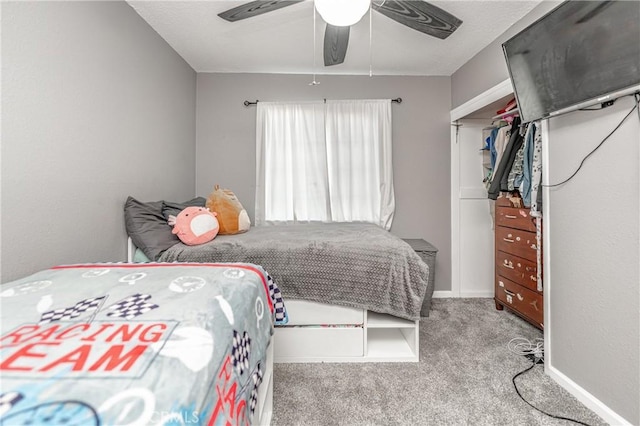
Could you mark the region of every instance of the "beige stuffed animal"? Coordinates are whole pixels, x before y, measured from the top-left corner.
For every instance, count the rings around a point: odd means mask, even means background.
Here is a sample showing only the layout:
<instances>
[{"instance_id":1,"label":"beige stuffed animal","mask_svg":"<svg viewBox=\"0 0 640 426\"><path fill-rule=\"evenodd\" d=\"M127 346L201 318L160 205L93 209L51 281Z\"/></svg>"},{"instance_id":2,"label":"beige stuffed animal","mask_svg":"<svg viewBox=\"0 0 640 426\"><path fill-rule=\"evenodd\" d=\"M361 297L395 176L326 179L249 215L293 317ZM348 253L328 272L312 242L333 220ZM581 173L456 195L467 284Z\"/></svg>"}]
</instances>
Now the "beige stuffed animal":
<instances>
[{"instance_id":1,"label":"beige stuffed animal","mask_svg":"<svg viewBox=\"0 0 640 426\"><path fill-rule=\"evenodd\" d=\"M216 184L213 191L209 196L206 203L206 207L212 212L217 213L217 217L220 227L218 234L223 235L235 234L245 232L249 230L251 225L249 217L246 211L233 192L226 189L222 189Z\"/></svg>"}]
</instances>

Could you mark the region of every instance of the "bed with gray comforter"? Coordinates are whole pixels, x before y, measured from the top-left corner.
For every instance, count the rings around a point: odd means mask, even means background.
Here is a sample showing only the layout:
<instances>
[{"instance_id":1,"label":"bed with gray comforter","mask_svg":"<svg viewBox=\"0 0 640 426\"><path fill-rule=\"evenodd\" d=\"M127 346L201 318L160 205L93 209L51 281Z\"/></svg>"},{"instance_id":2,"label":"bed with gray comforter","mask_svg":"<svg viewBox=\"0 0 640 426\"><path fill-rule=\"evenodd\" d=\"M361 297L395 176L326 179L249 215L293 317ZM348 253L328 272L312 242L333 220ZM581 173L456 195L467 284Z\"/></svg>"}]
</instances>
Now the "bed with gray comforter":
<instances>
[{"instance_id":1,"label":"bed with gray comforter","mask_svg":"<svg viewBox=\"0 0 640 426\"><path fill-rule=\"evenodd\" d=\"M164 262L246 262L260 265L270 273L278 284L285 299L297 299L360 308L412 320L419 319L423 300L430 301L433 290L428 284L429 268L407 243L377 225L361 223L321 224L317 223L252 227L247 233L232 235L219 235L209 243L196 246L189 246L178 243L164 251L158 260Z\"/></svg>"}]
</instances>

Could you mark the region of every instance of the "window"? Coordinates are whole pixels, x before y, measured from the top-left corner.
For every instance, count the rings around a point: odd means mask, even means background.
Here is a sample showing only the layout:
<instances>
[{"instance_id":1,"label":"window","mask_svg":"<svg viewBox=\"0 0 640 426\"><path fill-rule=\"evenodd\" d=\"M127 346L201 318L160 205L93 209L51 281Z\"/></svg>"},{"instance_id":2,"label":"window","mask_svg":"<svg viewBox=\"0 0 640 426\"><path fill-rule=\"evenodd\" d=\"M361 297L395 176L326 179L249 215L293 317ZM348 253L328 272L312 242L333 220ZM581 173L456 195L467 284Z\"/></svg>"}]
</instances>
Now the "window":
<instances>
[{"instance_id":1,"label":"window","mask_svg":"<svg viewBox=\"0 0 640 426\"><path fill-rule=\"evenodd\" d=\"M338 222L365 221L375 223L387 229L391 227L395 207L392 176L391 133L391 100L358 100L297 103L258 102L256 138L257 147L256 208L256 224L309 221Z\"/></svg>"}]
</instances>

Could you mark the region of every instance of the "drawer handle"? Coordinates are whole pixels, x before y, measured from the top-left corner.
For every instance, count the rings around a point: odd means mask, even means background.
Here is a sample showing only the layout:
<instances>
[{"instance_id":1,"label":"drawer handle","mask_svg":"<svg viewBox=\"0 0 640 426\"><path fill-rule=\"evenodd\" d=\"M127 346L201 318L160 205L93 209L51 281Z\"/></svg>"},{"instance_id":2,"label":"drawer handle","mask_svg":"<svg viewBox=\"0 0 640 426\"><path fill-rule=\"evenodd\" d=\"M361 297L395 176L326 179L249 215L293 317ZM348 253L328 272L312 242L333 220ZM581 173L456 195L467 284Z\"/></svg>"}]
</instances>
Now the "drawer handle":
<instances>
[{"instance_id":1,"label":"drawer handle","mask_svg":"<svg viewBox=\"0 0 640 426\"><path fill-rule=\"evenodd\" d=\"M512 219L517 219L517 216L513 215L505 215L505 218Z\"/></svg>"},{"instance_id":2,"label":"drawer handle","mask_svg":"<svg viewBox=\"0 0 640 426\"><path fill-rule=\"evenodd\" d=\"M503 241L511 243L515 242L514 241L513 239L503 238Z\"/></svg>"},{"instance_id":3,"label":"drawer handle","mask_svg":"<svg viewBox=\"0 0 640 426\"><path fill-rule=\"evenodd\" d=\"M506 259L505 258L503 265L506 268L510 269L514 269L514 267L511 261L509 261Z\"/></svg>"},{"instance_id":4,"label":"drawer handle","mask_svg":"<svg viewBox=\"0 0 640 426\"><path fill-rule=\"evenodd\" d=\"M514 303L513 302L513 296L516 295L512 292L506 289L503 289L505 293L506 297L506 301L510 304Z\"/></svg>"},{"instance_id":5,"label":"drawer handle","mask_svg":"<svg viewBox=\"0 0 640 426\"><path fill-rule=\"evenodd\" d=\"M504 289L504 291L506 295L506 299L508 303L512 304L513 302L513 296L516 295L512 292L506 289Z\"/></svg>"}]
</instances>

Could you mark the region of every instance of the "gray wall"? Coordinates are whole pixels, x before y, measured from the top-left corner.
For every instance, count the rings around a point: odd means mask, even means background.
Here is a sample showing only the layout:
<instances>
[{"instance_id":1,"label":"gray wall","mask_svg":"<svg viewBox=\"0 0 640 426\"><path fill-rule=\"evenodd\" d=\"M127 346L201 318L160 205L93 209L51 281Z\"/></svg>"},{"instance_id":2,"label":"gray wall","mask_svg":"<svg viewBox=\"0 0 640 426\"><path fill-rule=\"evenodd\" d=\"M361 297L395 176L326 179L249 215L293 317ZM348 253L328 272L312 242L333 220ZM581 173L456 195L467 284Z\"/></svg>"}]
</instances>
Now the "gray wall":
<instances>
[{"instance_id":1,"label":"gray wall","mask_svg":"<svg viewBox=\"0 0 640 426\"><path fill-rule=\"evenodd\" d=\"M549 276L550 323L545 327L551 338L550 365L632 424L640 424L638 404L640 397L639 349L640 345L639 320L639 206L638 199L639 187L638 120L636 115L590 159L572 182L551 192L547 201L551 212L545 220L550 240L544 242L544 249L552 260L545 267ZM611 130L633 103L628 98L619 102L612 108L598 112L576 112L549 120L549 171L552 183L565 178L577 167L582 158ZM509 77L500 46L503 42L556 6L557 2L545 1L452 75L452 104L458 106Z\"/></svg>"},{"instance_id":2,"label":"gray wall","mask_svg":"<svg viewBox=\"0 0 640 426\"><path fill-rule=\"evenodd\" d=\"M196 188L197 194L206 196L216 183L235 192L253 220L255 191L255 107L243 107L243 100L284 101L330 99L391 98L402 97L402 105L393 104L393 154L396 212L391 232L403 238L425 238L439 249L436 266L436 290L451 290L450 193L450 132L449 128L450 94L450 79L446 77L318 76L320 86L308 86L312 76L263 74L198 74Z\"/></svg>"},{"instance_id":3,"label":"gray wall","mask_svg":"<svg viewBox=\"0 0 640 426\"><path fill-rule=\"evenodd\" d=\"M546 223L551 235L545 249L551 255L549 297L551 307L550 312L551 364L632 424L640 424L640 253L639 212L640 128L639 117L634 113L606 143L586 161L579 173L567 184L550 190L548 202L550 211ZM559 182L569 177L581 161L620 121L633 106L633 98L618 99L613 107L597 112L577 112L548 120L550 130L548 167L551 183Z\"/></svg>"},{"instance_id":4,"label":"gray wall","mask_svg":"<svg viewBox=\"0 0 640 426\"><path fill-rule=\"evenodd\" d=\"M482 50L455 72L451 77L452 91L451 95L453 108L457 107L499 83L509 78L509 74L506 65L501 44L516 34L560 4L562 1L550 0L545 0L529 12L524 18L517 22L490 44Z\"/></svg>"},{"instance_id":5,"label":"gray wall","mask_svg":"<svg viewBox=\"0 0 640 426\"><path fill-rule=\"evenodd\" d=\"M185 199L194 195L195 120L196 74L125 2L2 2L2 60L1 247L2 283L60 263L125 260L126 237L123 220L123 203L129 194L144 200L168 198Z\"/></svg>"}]
</instances>

